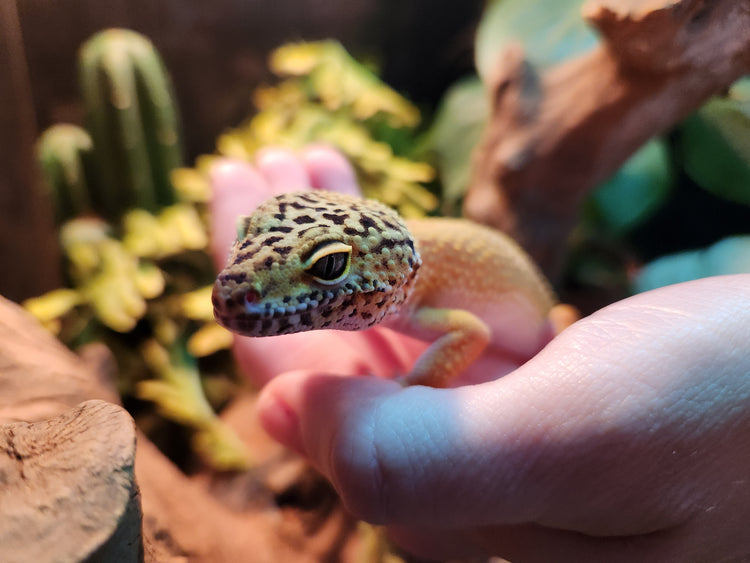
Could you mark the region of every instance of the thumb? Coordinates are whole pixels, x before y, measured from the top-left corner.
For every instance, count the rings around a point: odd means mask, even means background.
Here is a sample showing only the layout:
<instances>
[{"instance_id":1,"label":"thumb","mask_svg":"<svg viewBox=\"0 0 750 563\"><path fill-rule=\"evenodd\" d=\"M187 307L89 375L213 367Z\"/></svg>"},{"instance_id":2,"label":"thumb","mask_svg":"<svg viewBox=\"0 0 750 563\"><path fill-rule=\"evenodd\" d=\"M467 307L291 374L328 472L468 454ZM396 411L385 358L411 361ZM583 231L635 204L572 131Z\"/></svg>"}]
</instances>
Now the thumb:
<instances>
[{"instance_id":1,"label":"thumb","mask_svg":"<svg viewBox=\"0 0 750 563\"><path fill-rule=\"evenodd\" d=\"M436 389L417 386L404 389L393 381L371 377L343 377L296 372L277 377L264 388L258 406L261 423L275 439L306 456L333 484L349 510L359 518L373 523L465 526L494 522L497 517L496 498L478 483L491 481L494 490L511 490L515 478L513 472L501 470L497 463L498 450L506 454L505 467L514 467L510 454L519 422L513 415L498 416L485 410L489 406L475 400L481 386L452 389ZM507 447L488 447L481 432L472 431L476 419L485 421L493 417L494 432L506 438ZM519 501L513 517L528 520L530 515Z\"/></svg>"}]
</instances>

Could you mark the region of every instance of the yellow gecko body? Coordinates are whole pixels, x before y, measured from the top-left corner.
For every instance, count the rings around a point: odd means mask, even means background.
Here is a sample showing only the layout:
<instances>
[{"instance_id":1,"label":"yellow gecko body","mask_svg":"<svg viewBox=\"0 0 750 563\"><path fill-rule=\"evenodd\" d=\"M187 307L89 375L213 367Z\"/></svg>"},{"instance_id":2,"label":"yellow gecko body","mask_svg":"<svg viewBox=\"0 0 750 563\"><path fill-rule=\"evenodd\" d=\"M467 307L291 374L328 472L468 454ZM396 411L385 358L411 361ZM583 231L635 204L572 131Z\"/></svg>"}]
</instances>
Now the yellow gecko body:
<instances>
[{"instance_id":1,"label":"yellow gecko body","mask_svg":"<svg viewBox=\"0 0 750 563\"><path fill-rule=\"evenodd\" d=\"M460 219L424 219L404 222L393 210L379 203L330 192L312 191L282 194L265 202L250 216L239 219L237 240L225 269L218 275L212 296L216 320L230 330L249 336L267 336L319 329L361 330L380 324L433 343L419 358L406 379L407 383L442 386L467 368L488 345L522 357L535 353L552 335L547 319L555 303L552 291L529 257L514 241L500 232Z\"/></svg>"}]
</instances>

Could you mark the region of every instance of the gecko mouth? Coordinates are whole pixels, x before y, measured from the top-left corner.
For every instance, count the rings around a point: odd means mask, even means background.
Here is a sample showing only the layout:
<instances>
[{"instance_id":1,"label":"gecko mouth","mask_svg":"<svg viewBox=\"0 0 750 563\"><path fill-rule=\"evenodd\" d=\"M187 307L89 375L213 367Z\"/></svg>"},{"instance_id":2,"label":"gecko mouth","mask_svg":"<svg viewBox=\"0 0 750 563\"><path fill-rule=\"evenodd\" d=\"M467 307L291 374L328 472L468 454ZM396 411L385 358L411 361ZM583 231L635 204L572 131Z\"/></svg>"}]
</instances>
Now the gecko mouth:
<instances>
[{"instance_id":1,"label":"gecko mouth","mask_svg":"<svg viewBox=\"0 0 750 563\"><path fill-rule=\"evenodd\" d=\"M305 331L314 328L311 311L323 309L335 309L335 302L337 295L332 292L319 292L304 297L299 303L267 302L260 303L260 295L254 290L232 290L218 283L213 287L212 298L215 318L219 324L232 331L247 336L265 336Z\"/></svg>"}]
</instances>

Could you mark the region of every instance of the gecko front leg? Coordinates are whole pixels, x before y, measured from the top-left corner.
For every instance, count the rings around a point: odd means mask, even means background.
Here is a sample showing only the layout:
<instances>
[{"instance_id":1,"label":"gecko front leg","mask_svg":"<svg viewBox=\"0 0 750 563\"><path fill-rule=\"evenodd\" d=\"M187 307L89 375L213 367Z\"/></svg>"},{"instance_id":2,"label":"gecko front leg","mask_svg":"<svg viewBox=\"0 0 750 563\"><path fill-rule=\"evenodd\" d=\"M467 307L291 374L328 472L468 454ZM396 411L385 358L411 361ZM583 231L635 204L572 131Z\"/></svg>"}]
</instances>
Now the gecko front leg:
<instances>
[{"instance_id":1,"label":"gecko front leg","mask_svg":"<svg viewBox=\"0 0 750 563\"><path fill-rule=\"evenodd\" d=\"M404 383L408 385L423 385L435 387L444 387L456 376L472 364L486 348L490 340L491 331L488 325L477 316L467 310L420 307L405 323L407 332L417 334L432 334L438 336L417 360L411 371L406 377Z\"/></svg>"}]
</instances>

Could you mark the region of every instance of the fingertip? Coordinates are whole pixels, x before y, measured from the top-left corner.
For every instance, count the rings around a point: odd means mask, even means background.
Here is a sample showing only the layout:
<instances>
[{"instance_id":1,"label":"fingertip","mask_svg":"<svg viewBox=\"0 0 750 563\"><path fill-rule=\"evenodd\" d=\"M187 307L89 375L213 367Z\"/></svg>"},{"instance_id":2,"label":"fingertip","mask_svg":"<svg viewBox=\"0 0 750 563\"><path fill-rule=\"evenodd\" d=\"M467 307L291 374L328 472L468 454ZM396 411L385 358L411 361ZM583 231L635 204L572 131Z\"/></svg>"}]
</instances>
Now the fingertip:
<instances>
[{"instance_id":1,"label":"fingertip","mask_svg":"<svg viewBox=\"0 0 750 563\"><path fill-rule=\"evenodd\" d=\"M285 446L303 455L306 454L301 435L298 411L299 398L294 396L294 392L300 388L301 384L307 374L301 372L294 374L289 374L271 381L264 389L258 398L257 409L259 421L264 430L273 438Z\"/></svg>"},{"instance_id":2,"label":"fingertip","mask_svg":"<svg viewBox=\"0 0 750 563\"><path fill-rule=\"evenodd\" d=\"M230 159L220 159L209 169L209 178L211 183L213 195L210 203L211 215L211 248L217 268L222 268L236 235L235 224L238 216L251 213L256 206L268 197L268 187L261 175L247 162Z\"/></svg>"},{"instance_id":3,"label":"fingertip","mask_svg":"<svg viewBox=\"0 0 750 563\"><path fill-rule=\"evenodd\" d=\"M301 157L313 188L332 191L357 196L361 195L354 169L348 160L338 150L323 144L315 144L307 147L301 152Z\"/></svg>"},{"instance_id":4,"label":"fingertip","mask_svg":"<svg viewBox=\"0 0 750 563\"><path fill-rule=\"evenodd\" d=\"M290 191L309 189L310 183L307 173L300 159L295 153L288 149L280 147L266 147L260 149L256 154L255 159L257 168L268 183L273 194L278 194Z\"/></svg>"}]
</instances>

